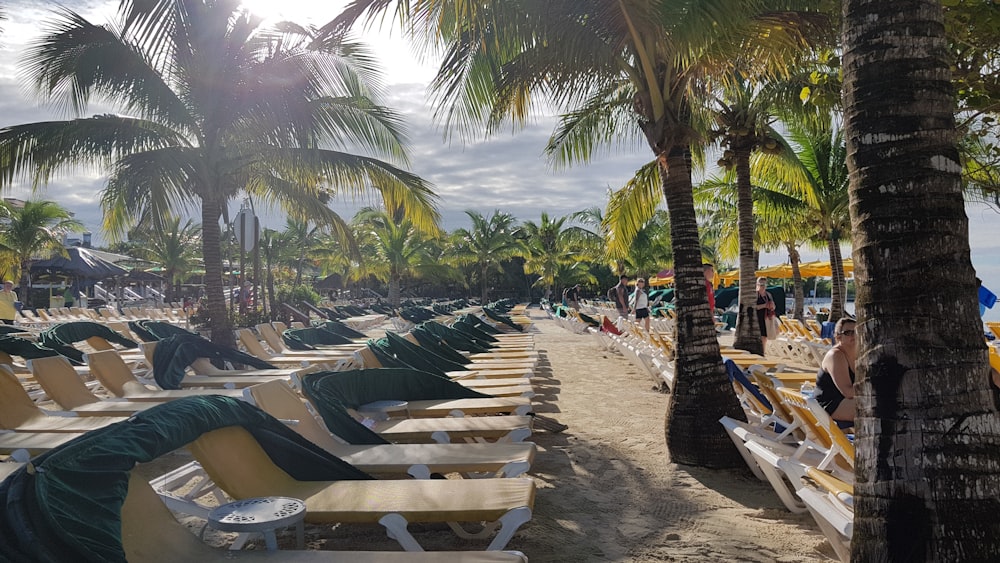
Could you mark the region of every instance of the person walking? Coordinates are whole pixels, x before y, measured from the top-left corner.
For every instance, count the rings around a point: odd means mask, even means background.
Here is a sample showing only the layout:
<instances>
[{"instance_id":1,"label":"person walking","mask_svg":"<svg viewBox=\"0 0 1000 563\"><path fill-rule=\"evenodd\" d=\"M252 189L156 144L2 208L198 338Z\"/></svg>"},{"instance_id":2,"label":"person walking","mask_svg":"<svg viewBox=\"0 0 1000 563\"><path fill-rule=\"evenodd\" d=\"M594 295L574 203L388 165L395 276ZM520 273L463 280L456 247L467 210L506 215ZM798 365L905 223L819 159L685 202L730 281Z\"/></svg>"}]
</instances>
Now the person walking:
<instances>
[{"instance_id":1,"label":"person walking","mask_svg":"<svg viewBox=\"0 0 1000 563\"><path fill-rule=\"evenodd\" d=\"M768 336L767 327L767 319L774 316L775 312L775 304L772 297L767 291L767 279L764 277L759 277L756 281L757 300L756 301L756 310L762 342L762 349L766 352Z\"/></svg>"},{"instance_id":2,"label":"person walking","mask_svg":"<svg viewBox=\"0 0 1000 563\"><path fill-rule=\"evenodd\" d=\"M16 312L15 302L19 300L16 293L13 289L14 286L13 281L7 280L3 282L3 288L0 292L0 321L8 325L13 325L16 317Z\"/></svg>"},{"instance_id":3,"label":"person walking","mask_svg":"<svg viewBox=\"0 0 1000 563\"><path fill-rule=\"evenodd\" d=\"M648 334L650 327L650 316L648 296L645 290L645 278L637 278L635 289L630 298L630 303L635 314L635 319L637 323L644 318L644 329Z\"/></svg>"},{"instance_id":4,"label":"person walking","mask_svg":"<svg viewBox=\"0 0 1000 563\"><path fill-rule=\"evenodd\" d=\"M608 293L608 297L615 305L619 318L624 318L628 316L629 309L628 300L628 276L622 273L618 284L609 289Z\"/></svg>"}]
</instances>

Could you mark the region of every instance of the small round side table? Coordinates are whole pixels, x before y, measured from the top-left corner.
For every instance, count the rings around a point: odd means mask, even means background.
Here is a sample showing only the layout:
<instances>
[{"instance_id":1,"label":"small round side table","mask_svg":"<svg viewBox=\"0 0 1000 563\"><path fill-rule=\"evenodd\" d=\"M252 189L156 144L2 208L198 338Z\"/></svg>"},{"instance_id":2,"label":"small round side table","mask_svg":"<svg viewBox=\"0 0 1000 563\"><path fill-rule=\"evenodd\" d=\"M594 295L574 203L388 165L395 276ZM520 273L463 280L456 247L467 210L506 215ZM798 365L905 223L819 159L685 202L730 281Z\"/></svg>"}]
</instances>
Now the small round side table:
<instances>
[{"instance_id":1,"label":"small round side table","mask_svg":"<svg viewBox=\"0 0 1000 563\"><path fill-rule=\"evenodd\" d=\"M271 551L277 550L276 530L294 525L296 529L297 549L304 549L304 519L306 512L305 503L298 499L283 497L263 497L240 500L220 506L211 511L208 517L208 526L219 531L245 533L261 533L264 537L267 549Z\"/></svg>"}]
</instances>

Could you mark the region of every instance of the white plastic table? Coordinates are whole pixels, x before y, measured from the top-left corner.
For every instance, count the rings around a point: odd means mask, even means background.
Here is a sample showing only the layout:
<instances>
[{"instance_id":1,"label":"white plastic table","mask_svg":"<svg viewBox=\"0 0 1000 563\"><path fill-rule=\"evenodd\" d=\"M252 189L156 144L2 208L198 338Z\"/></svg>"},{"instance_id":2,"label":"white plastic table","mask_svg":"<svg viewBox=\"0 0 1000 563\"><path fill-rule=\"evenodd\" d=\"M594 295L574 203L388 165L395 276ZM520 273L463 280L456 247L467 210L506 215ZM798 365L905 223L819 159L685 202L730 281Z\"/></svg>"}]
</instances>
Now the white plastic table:
<instances>
[{"instance_id":1,"label":"white plastic table","mask_svg":"<svg viewBox=\"0 0 1000 563\"><path fill-rule=\"evenodd\" d=\"M247 534L261 533L264 537L268 551L277 551L276 529L295 525L297 549L304 549L304 518L307 508L302 500L284 497L262 497L240 500L220 506L211 511L208 517L208 526L219 531ZM239 542L240 548L243 542Z\"/></svg>"}]
</instances>

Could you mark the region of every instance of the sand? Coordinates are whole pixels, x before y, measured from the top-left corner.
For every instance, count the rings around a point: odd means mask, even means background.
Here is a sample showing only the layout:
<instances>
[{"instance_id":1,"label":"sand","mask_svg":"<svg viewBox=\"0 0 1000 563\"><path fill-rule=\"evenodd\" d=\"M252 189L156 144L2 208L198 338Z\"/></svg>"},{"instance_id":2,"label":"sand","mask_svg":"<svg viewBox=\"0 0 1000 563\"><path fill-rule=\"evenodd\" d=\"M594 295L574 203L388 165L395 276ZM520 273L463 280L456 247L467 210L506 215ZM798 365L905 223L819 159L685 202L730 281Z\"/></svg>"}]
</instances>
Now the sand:
<instances>
[{"instance_id":1,"label":"sand","mask_svg":"<svg viewBox=\"0 0 1000 563\"><path fill-rule=\"evenodd\" d=\"M833 551L808 514L793 514L784 509L769 485L744 470L720 471L684 467L669 463L662 430L669 395L654 390L652 380L621 356L598 349L592 337L569 332L546 317L540 309L531 309L536 346L541 358L536 381L536 411L569 426L559 434L538 430L531 438L540 448L531 472L538 488L533 517L513 538L507 548L524 552L532 562L627 561L708 561L797 562L830 561ZM350 549L399 550L398 544L386 538L381 527L352 525L333 528L307 526L307 544L314 549ZM444 525L411 526L415 536L428 550L483 549L487 542L459 539ZM290 533L281 538L283 546L292 542ZM171 463L186 461L181 453Z\"/></svg>"}]
</instances>

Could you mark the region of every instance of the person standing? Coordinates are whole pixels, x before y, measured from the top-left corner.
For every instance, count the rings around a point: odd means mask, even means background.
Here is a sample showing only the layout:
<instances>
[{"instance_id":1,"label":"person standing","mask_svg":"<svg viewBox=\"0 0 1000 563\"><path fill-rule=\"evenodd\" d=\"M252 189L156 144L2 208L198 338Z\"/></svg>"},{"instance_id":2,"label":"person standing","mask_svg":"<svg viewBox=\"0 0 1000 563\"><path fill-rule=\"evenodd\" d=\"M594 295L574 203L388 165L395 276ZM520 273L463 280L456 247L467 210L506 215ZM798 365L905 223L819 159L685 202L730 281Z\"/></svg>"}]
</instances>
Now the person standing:
<instances>
[{"instance_id":1,"label":"person standing","mask_svg":"<svg viewBox=\"0 0 1000 563\"><path fill-rule=\"evenodd\" d=\"M0 320L5 324L10 325L14 324L14 320L16 317L16 311L15 302L19 300L16 293L13 289L14 285L12 281L7 280L3 282L3 288L0 292Z\"/></svg>"},{"instance_id":2,"label":"person standing","mask_svg":"<svg viewBox=\"0 0 1000 563\"><path fill-rule=\"evenodd\" d=\"M703 267L708 304L709 304L711 315L715 315L716 306L714 286L714 282L715 274L714 265L706 262Z\"/></svg>"},{"instance_id":3,"label":"person standing","mask_svg":"<svg viewBox=\"0 0 1000 563\"><path fill-rule=\"evenodd\" d=\"M627 287L629 278L626 274L621 274L619 283L611 288L608 293L609 300L614 302L619 318L627 317L629 308L628 303L628 289Z\"/></svg>"},{"instance_id":4,"label":"person standing","mask_svg":"<svg viewBox=\"0 0 1000 563\"><path fill-rule=\"evenodd\" d=\"M773 299L767 291L767 279L764 277L759 277L756 281L757 300L756 301L756 310L762 341L762 349L766 351L767 341L768 336L767 331L767 319L775 314L775 304Z\"/></svg>"},{"instance_id":5,"label":"person standing","mask_svg":"<svg viewBox=\"0 0 1000 563\"><path fill-rule=\"evenodd\" d=\"M648 296L645 290L645 278L637 278L635 290L630 298L630 303L635 314L635 319L638 323L640 319L644 319L644 328L647 333L650 328L650 316Z\"/></svg>"},{"instance_id":6,"label":"person standing","mask_svg":"<svg viewBox=\"0 0 1000 563\"><path fill-rule=\"evenodd\" d=\"M579 291L580 287L578 283L568 289L567 293L567 297L568 307L579 310Z\"/></svg>"}]
</instances>

